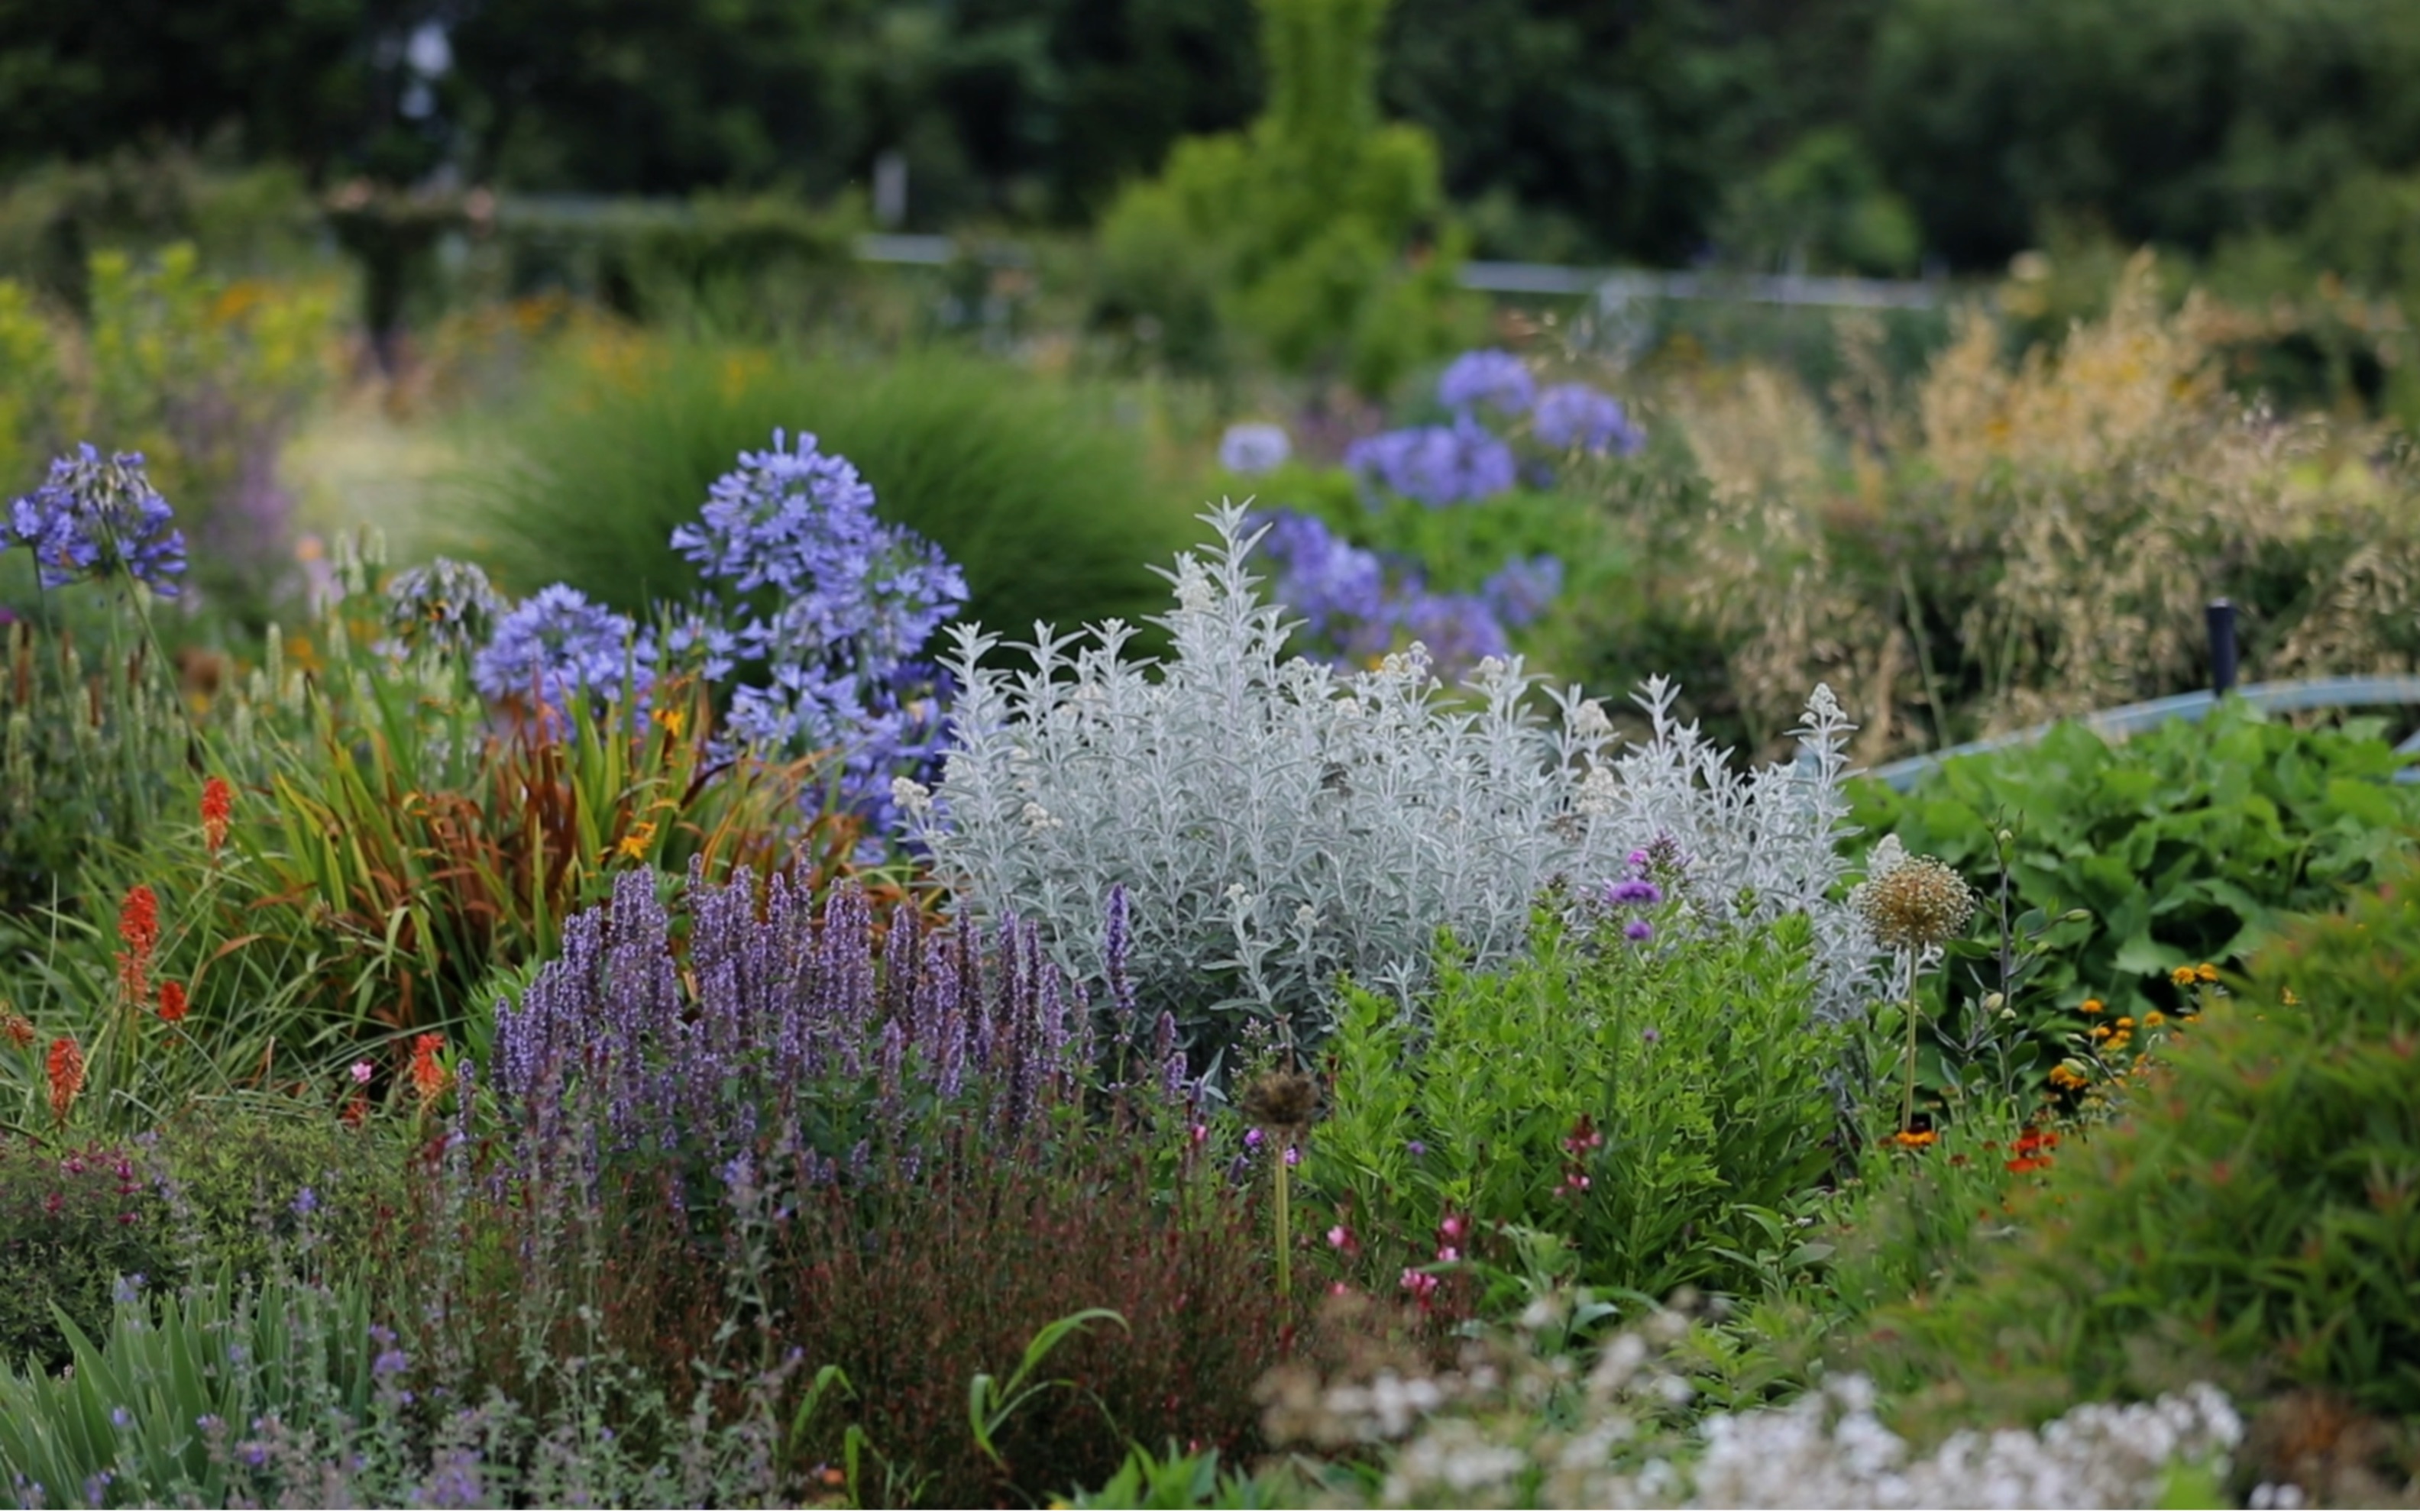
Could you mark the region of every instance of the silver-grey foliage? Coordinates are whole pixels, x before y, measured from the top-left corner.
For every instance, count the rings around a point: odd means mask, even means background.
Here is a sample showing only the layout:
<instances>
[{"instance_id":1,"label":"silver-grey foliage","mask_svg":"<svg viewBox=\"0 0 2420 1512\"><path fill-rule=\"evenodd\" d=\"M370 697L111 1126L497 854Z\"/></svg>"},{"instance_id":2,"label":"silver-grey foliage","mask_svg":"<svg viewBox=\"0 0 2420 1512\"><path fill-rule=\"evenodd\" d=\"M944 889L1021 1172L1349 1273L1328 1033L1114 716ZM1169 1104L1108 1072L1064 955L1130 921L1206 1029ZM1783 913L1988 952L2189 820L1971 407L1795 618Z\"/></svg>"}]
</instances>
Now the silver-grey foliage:
<instances>
[{"instance_id":1,"label":"silver-grey foliage","mask_svg":"<svg viewBox=\"0 0 2420 1512\"><path fill-rule=\"evenodd\" d=\"M1628 854L1664 839L1685 861L1693 911L1755 919L1805 911L1817 926L1821 1010L1834 1017L1861 1010L1874 949L1860 922L1831 896L1843 868L1836 844L1848 808L1839 786L1849 723L1826 687L1808 701L1800 763L1741 774L1671 710L1674 689L1656 679L1638 697L1652 737L1625 747L1601 708L1574 688L1546 691L1557 718L1540 717L1534 678L1491 657L1453 700L1439 687L1419 645L1352 676L1281 653L1288 622L1254 593L1244 509L1231 503L1204 516L1218 540L1177 560L1171 657L1157 665L1123 656L1132 627L1112 621L1080 637L1037 628L1022 670L995 666L998 637L959 626L944 664L958 684L954 733L938 792L902 780L895 794L911 827L973 912L1035 921L1064 968L1083 980L1100 979L1104 900L1120 884L1131 898L1131 975L1147 1009L1173 1009L1198 1049L1228 1042L1243 1017L1282 1018L1311 1036L1325 1027L1324 999L1341 972L1407 994L1417 986L1441 928L1484 963L1519 948L1540 890L1559 878L1584 889L1623 874Z\"/></svg>"}]
</instances>

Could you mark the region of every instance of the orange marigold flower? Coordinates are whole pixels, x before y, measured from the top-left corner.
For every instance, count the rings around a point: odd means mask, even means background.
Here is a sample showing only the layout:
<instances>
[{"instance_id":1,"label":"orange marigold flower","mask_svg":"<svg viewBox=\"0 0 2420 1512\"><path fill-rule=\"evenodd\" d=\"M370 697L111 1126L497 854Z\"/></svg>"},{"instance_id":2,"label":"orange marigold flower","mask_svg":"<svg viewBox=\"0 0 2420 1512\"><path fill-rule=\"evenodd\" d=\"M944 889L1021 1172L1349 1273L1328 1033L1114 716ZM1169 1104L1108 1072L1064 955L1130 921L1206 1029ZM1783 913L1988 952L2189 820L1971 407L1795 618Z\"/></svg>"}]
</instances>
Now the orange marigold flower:
<instances>
[{"instance_id":1,"label":"orange marigold flower","mask_svg":"<svg viewBox=\"0 0 2420 1512\"><path fill-rule=\"evenodd\" d=\"M2191 987L2195 983L2197 976L2195 968L2189 966L2180 966L2173 969L2170 975L2172 984L2179 987Z\"/></svg>"},{"instance_id":2,"label":"orange marigold flower","mask_svg":"<svg viewBox=\"0 0 2420 1512\"><path fill-rule=\"evenodd\" d=\"M181 1021L189 1011L187 993L183 985L174 980L162 982L159 995L158 1016L164 1022L172 1024Z\"/></svg>"},{"instance_id":3,"label":"orange marigold flower","mask_svg":"<svg viewBox=\"0 0 2420 1512\"><path fill-rule=\"evenodd\" d=\"M11 1010L0 1014L0 1038L5 1038L13 1048L22 1050L31 1045L37 1037L32 1022Z\"/></svg>"},{"instance_id":4,"label":"orange marigold flower","mask_svg":"<svg viewBox=\"0 0 2420 1512\"><path fill-rule=\"evenodd\" d=\"M2214 983L2218 981L2220 973L2212 964L2205 962L2200 964L2195 968L2194 975L2198 981L2204 983Z\"/></svg>"},{"instance_id":5,"label":"orange marigold flower","mask_svg":"<svg viewBox=\"0 0 2420 1512\"><path fill-rule=\"evenodd\" d=\"M147 885L137 883L129 889L123 900L117 928L123 949L116 956L120 984L125 1000L132 1005L148 1000L148 973L159 936L157 896Z\"/></svg>"},{"instance_id":6,"label":"orange marigold flower","mask_svg":"<svg viewBox=\"0 0 2420 1512\"><path fill-rule=\"evenodd\" d=\"M2146 1013L2143 1023L2145 1027L2157 1027L2163 1026L2165 1022L2165 1015L2161 1011L2154 1010Z\"/></svg>"},{"instance_id":7,"label":"orange marigold flower","mask_svg":"<svg viewBox=\"0 0 2420 1512\"><path fill-rule=\"evenodd\" d=\"M450 1081L450 1074L439 1060L438 1056L444 1043L443 1036L436 1033L425 1033L415 1037L412 1044L410 1078L423 1104L430 1103L444 1091Z\"/></svg>"},{"instance_id":8,"label":"orange marigold flower","mask_svg":"<svg viewBox=\"0 0 2420 1512\"><path fill-rule=\"evenodd\" d=\"M2053 1067L2047 1078L2053 1086L2067 1089L2079 1090L2089 1085L2089 1077L2063 1064Z\"/></svg>"},{"instance_id":9,"label":"orange marigold flower","mask_svg":"<svg viewBox=\"0 0 2420 1512\"><path fill-rule=\"evenodd\" d=\"M63 1124L85 1084L85 1063L81 1048L72 1037L61 1037L52 1041L46 1060L46 1072L49 1084L49 1101L54 1119Z\"/></svg>"},{"instance_id":10,"label":"orange marigold flower","mask_svg":"<svg viewBox=\"0 0 2420 1512\"><path fill-rule=\"evenodd\" d=\"M2080 1006L2080 1011L2086 1015L2097 1015L2104 1011L2105 1006L2102 999L2091 997L2086 999Z\"/></svg>"},{"instance_id":11,"label":"orange marigold flower","mask_svg":"<svg viewBox=\"0 0 2420 1512\"><path fill-rule=\"evenodd\" d=\"M221 851L226 839L232 810L232 788L224 778L213 775L206 779L202 794L200 810L204 838L208 852L214 856Z\"/></svg>"},{"instance_id":12,"label":"orange marigold flower","mask_svg":"<svg viewBox=\"0 0 2420 1512\"><path fill-rule=\"evenodd\" d=\"M1901 1148L1915 1149L1929 1147L1936 1143L1939 1135L1932 1130L1902 1130L1891 1136L1892 1143Z\"/></svg>"}]
</instances>

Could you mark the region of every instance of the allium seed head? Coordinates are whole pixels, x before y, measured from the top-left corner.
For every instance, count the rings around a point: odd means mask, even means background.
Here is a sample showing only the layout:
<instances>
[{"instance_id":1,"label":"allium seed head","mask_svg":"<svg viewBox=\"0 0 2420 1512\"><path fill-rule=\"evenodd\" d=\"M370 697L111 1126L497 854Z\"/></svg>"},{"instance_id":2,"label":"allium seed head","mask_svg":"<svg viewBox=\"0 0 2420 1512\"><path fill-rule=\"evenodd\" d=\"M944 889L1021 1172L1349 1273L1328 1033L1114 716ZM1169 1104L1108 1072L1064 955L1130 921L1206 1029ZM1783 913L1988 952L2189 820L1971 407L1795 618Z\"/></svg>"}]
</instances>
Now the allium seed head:
<instances>
[{"instance_id":1,"label":"allium seed head","mask_svg":"<svg viewBox=\"0 0 2420 1512\"><path fill-rule=\"evenodd\" d=\"M1878 847L1867 880L1851 892L1851 904L1861 914L1881 944L1890 949L1915 949L1942 945L1962 933L1976 909L1974 892L1955 870L1933 856L1907 856L1893 837Z\"/></svg>"}]
</instances>

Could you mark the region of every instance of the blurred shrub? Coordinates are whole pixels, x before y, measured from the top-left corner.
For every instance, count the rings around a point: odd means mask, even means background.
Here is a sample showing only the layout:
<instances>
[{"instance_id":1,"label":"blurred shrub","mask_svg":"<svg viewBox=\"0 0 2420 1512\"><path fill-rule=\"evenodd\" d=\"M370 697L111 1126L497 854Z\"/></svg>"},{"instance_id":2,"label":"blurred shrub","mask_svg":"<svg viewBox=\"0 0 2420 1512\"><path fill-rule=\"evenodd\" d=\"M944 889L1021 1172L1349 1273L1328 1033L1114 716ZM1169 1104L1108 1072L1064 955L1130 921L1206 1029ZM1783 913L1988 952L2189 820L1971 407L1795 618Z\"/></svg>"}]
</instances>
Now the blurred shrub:
<instances>
[{"instance_id":1,"label":"blurred shrub","mask_svg":"<svg viewBox=\"0 0 2420 1512\"><path fill-rule=\"evenodd\" d=\"M1881 1314L1878 1340L1886 1357L1969 1385L1946 1391L2023 1400L2039 1410L2116 1390L2149 1393L2204 1365L2337 1392L2364 1410L2394 1417L2420 1413L2420 1296L2411 1284L2420 1255L2420 1077L2412 1073L2420 1020L2411 964L2420 957L2420 880L2407 865L2357 890L2337 913L2295 919L2258 956L2239 997L2219 995L2125 1105L2119 1121L2060 1153L2039 1197L2018 1200L2026 1235L1973 1284Z\"/></svg>"},{"instance_id":2,"label":"blurred shrub","mask_svg":"<svg viewBox=\"0 0 2420 1512\"><path fill-rule=\"evenodd\" d=\"M11 176L0 190L0 277L17 281L44 300L83 318L93 314L92 255L104 249L152 257L179 243L193 244L203 266L223 276L305 279L326 276L328 260L318 245L318 214L299 170L271 162L236 171L207 165L190 154L171 149L153 152L125 150L75 162L53 161Z\"/></svg>"},{"instance_id":3,"label":"blurred shrub","mask_svg":"<svg viewBox=\"0 0 2420 1512\"><path fill-rule=\"evenodd\" d=\"M141 260L120 251L100 251L90 258L89 321L82 326L47 309L16 283L0 279L0 479L13 491L35 484L44 462L84 440L105 439L112 449L142 453L194 548L194 584L238 614L262 617L291 559L287 534L293 502L276 475L280 447L305 405L327 378L335 301L328 284L231 281L204 271L194 247L180 242Z\"/></svg>"},{"instance_id":4,"label":"blurred shrub","mask_svg":"<svg viewBox=\"0 0 2420 1512\"><path fill-rule=\"evenodd\" d=\"M2192 1008L2167 978L2176 967L2235 963L2287 913L2319 907L2403 853L2420 818L2420 788L2390 780L2404 763L2366 721L2342 729L2299 730L2231 702L2199 723L2177 720L2117 746L2080 725L2060 725L2039 743L1955 759L1903 795L1871 780L1853 780L1853 818L1866 836L1895 835L1909 851L1936 856L1961 869L1986 898L1985 922L1950 948L1947 969L1931 979L1931 1020L1954 1036L1976 1025L1985 995L2002 992L2038 1039L2025 1057L2037 1080L2066 1054L2065 1040ZM2090 918L2048 929L2021 993L1999 969L2003 942L1990 905L2000 894L1998 831L2009 828L2008 908L2043 921L2080 907Z\"/></svg>"},{"instance_id":5,"label":"blurred shrub","mask_svg":"<svg viewBox=\"0 0 2420 1512\"><path fill-rule=\"evenodd\" d=\"M1374 84L1378 30L1388 0L1261 0L1263 43L1272 79L1269 107L1245 132L1180 140L1160 177L1127 190L1101 224L1099 316L1126 325L1179 364L1217 367L1249 352L1264 352L1284 367L1341 373L1368 393L1381 393L1408 366L1451 347L1462 323L1453 280L1462 239L1447 225L1435 143L1417 128L1378 123Z\"/></svg>"},{"instance_id":6,"label":"blurred shrub","mask_svg":"<svg viewBox=\"0 0 2420 1512\"><path fill-rule=\"evenodd\" d=\"M1845 1030L1813 1012L1812 933L1803 917L1765 925L1686 925L1683 914L1727 908L1669 865L1617 887L1618 904L1590 900L1578 928L1542 913L1524 958L1493 972L1450 962L1409 1016L1392 995L1349 987L1331 1044L1334 1112L1310 1137L1305 1180L1335 1205L1352 1271L1384 1292L1419 1286L1404 1268L1466 1254L1507 1225L1542 1229L1572 1242L1582 1285L1666 1296L1685 1284L1732 1292L1754 1286L1747 1257L1781 1240L1778 1213L1826 1171L1838 1119L1828 1080L1839 1068Z\"/></svg>"},{"instance_id":7,"label":"blurred shrub","mask_svg":"<svg viewBox=\"0 0 2420 1512\"><path fill-rule=\"evenodd\" d=\"M1146 564L1167 561L1190 537L1186 510L1154 487L1140 439L1095 412L1091 400L996 363L931 352L875 367L845 360L791 358L751 348L627 337L573 345L529 409L512 415L493 462L462 481L456 517L465 553L493 563L502 581L523 593L561 579L626 612L645 613L652 599L685 596L699 586L696 570L669 546L673 528L693 520L711 483L776 428L814 434L825 453L847 458L875 490L878 514L934 541L964 570L970 592L966 616L1024 630L1039 618L1066 627L1113 615L1135 619L1156 609L1162 590Z\"/></svg>"}]
</instances>

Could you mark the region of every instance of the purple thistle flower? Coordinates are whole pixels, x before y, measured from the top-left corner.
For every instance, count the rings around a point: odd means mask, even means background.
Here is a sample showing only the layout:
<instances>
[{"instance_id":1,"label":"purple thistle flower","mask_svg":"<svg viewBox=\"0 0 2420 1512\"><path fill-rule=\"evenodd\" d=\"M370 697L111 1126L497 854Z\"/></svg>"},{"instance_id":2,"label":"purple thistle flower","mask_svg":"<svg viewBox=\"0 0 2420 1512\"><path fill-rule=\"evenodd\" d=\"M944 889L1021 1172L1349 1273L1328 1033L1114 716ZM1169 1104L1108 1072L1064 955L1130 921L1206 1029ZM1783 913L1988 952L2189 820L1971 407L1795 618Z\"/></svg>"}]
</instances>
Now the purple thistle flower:
<instances>
[{"instance_id":1,"label":"purple thistle flower","mask_svg":"<svg viewBox=\"0 0 2420 1512\"><path fill-rule=\"evenodd\" d=\"M1623 933L1626 939L1636 943L1645 943L1652 939L1654 933L1654 924L1644 918L1634 918L1624 926Z\"/></svg>"},{"instance_id":2,"label":"purple thistle flower","mask_svg":"<svg viewBox=\"0 0 2420 1512\"><path fill-rule=\"evenodd\" d=\"M1654 883L1643 879L1634 878L1616 882L1609 886L1606 892L1607 902L1612 905L1630 906L1652 905L1663 902L1662 889Z\"/></svg>"},{"instance_id":3,"label":"purple thistle flower","mask_svg":"<svg viewBox=\"0 0 2420 1512\"><path fill-rule=\"evenodd\" d=\"M185 536L173 525L174 512L149 481L141 454L119 453L104 462L91 443L81 443L74 454L53 460L45 483L10 504L6 530L0 530L0 549L22 543L34 554L40 586L53 590L82 579L101 580L121 576L143 583L163 597L175 597L187 564Z\"/></svg>"},{"instance_id":4,"label":"purple thistle flower","mask_svg":"<svg viewBox=\"0 0 2420 1512\"><path fill-rule=\"evenodd\" d=\"M1547 388L1537 399L1531 431L1541 444L1559 450L1575 450L1595 455L1633 455L1645 445L1645 438L1618 400L1585 383L1563 383Z\"/></svg>"},{"instance_id":5,"label":"purple thistle flower","mask_svg":"<svg viewBox=\"0 0 2420 1512\"><path fill-rule=\"evenodd\" d=\"M1535 393L1535 381L1527 365L1511 353L1497 348L1467 351L1454 359L1440 376L1437 390L1438 402L1457 410L1467 410L1483 403L1512 416L1528 410Z\"/></svg>"}]
</instances>

